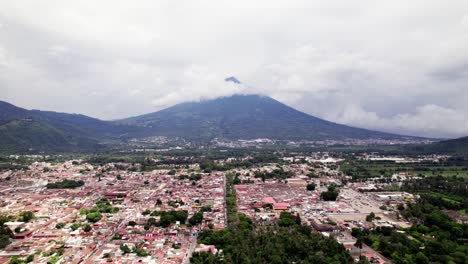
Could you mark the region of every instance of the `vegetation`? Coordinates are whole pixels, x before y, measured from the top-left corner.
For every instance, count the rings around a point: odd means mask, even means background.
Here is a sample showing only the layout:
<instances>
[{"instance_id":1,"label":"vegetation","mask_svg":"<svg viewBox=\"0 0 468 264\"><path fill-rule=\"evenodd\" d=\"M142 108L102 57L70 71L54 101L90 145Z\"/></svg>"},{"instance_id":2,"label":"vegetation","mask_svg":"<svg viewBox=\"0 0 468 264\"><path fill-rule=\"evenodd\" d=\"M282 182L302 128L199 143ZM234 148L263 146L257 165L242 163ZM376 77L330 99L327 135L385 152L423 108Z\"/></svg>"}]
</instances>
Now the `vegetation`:
<instances>
[{"instance_id":1,"label":"vegetation","mask_svg":"<svg viewBox=\"0 0 468 264\"><path fill-rule=\"evenodd\" d=\"M420 200L442 209L455 210L464 213L468 207L468 180L464 177L443 177L439 176L437 177L427 177L420 179L414 179L406 181L402 186L402 190L419 194L421 198Z\"/></svg>"},{"instance_id":2,"label":"vegetation","mask_svg":"<svg viewBox=\"0 0 468 264\"><path fill-rule=\"evenodd\" d=\"M189 176L190 175L180 175L179 178L181 180L187 179L191 181L198 181L202 178L202 174L198 173L197 174L193 173Z\"/></svg>"},{"instance_id":3,"label":"vegetation","mask_svg":"<svg viewBox=\"0 0 468 264\"><path fill-rule=\"evenodd\" d=\"M300 225L301 223L301 217L300 219L299 215L292 215L291 213L287 212L281 212L280 215L279 222L278 220L278 225L281 227L287 227L295 225Z\"/></svg>"},{"instance_id":4,"label":"vegetation","mask_svg":"<svg viewBox=\"0 0 468 264\"><path fill-rule=\"evenodd\" d=\"M306 189L307 187L307 191L314 191L316 187L315 183L308 183Z\"/></svg>"},{"instance_id":5,"label":"vegetation","mask_svg":"<svg viewBox=\"0 0 468 264\"><path fill-rule=\"evenodd\" d=\"M199 233L198 239L199 243L211 245L215 245L217 249L222 249L224 254L195 253L189 262L196 264L200 263L325 263L334 263L339 264L352 262L351 258L343 247L331 238L326 238L318 234L312 232L310 227L301 225L300 217L286 212L281 213L278 226L270 228L256 228L251 219L240 213L236 212L235 194L233 186L234 176L231 174L227 174L226 189L226 200L228 216L228 228L223 230L205 230Z\"/></svg>"},{"instance_id":6,"label":"vegetation","mask_svg":"<svg viewBox=\"0 0 468 264\"><path fill-rule=\"evenodd\" d=\"M256 171L254 175L255 175L256 178L260 178L264 181L267 179L285 179L290 178L295 176L295 174L291 171L284 171L282 167L276 169L271 172L266 172Z\"/></svg>"},{"instance_id":7,"label":"vegetation","mask_svg":"<svg viewBox=\"0 0 468 264\"><path fill-rule=\"evenodd\" d=\"M124 253L122 254L127 254L132 252L130 248L126 245L125 244L121 244L120 246L120 250Z\"/></svg>"},{"instance_id":8,"label":"vegetation","mask_svg":"<svg viewBox=\"0 0 468 264\"><path fill-rule=\"evenodd\" d=\"M371 212L370 214L366 216L366 221L371 222L375 219L377 218L375 214L376 213Z\"/></svg>"},{"instance_id":9,"label":"vegetation","mask_svg":"<svg viewBox=\"0 0 468 264\"><path fill-rule=\"evenodd\" d=\"M19 213L19 217L18 220L24 222L28 222L35 218L35 216L33 212L29 211L23 211Z\"/></svg>"},{"instance_id":10,"label":"vegetation","mask_svg":"<svg viewBox=\"0 0 468 264\"><path fill-rule=\"evenodd\" d=\"M80 187L84 185L84 181L80 180L79 181L71 180L66 180L68 179L59 182L49 183L46 185L47 189L70 189Z\"/></svg>"},{"instance_id":11,"label":"vegetation","mask_svg":"<svg viewBox=\"0 0 468 264\"><path fill-rule=\"evenodd\" d=\"M132 248L134 249L130 249L126 244L121 244L120 246L120 250L121 250L123 254L135 253L137 256L142 257L148 256L149 254L143 249L135 247Z\"/></svg>"},{"instance_id":12,"label":"vegetation","mask_svg":"<svg viewBox=\"0 0 468 264\"><path fill-rule=\"evenodd\" d=\"M89 232L93 229L92 228L89 224L85 224L87 225L84 225L83 230L85 232Z\"/></svg>"},{"instance_id":13,"label":"vegetation","mask_svg":"<svg viewBox=\"0 0 468 264\"><path fill-rule=\"evenodd\" d=\"M96 204L96 205L89 210L82 209L80 210L80 214L82 214L86 215L86 220L87 220L92 223L94 223L102 219L102 213L106 213L110 214L118 212L120 210L117 208L112 206L107 198L101 198Z\"/></svg>"},{"instance_id":14,"label":"vegetation","mask_svg":"<svg viewBox=\"0 0 468 264\"><path fill-rule=\"evenodd\" d=\"M336 201L337 198L339 194L339 189L333 184L329 186L327 191L321 193L321 198L325 201Z\"/></svg>"},{"instance_id":15,"label":"vegetation","mask_svg":"<svg viewBox=\"0 0 468 264\"><path fill-rule=\"evenodd\" d=\"M430 177L437 176L450 177L454 176L459 177L468 177L468 161L463 158L450 158L444 161L438 162L437 163L430 161L411 163L396 163L393 161L378 161L358 160L351 158L341 165L341 169L345 175L352 176L354 181L362 181L371 178L376 178L383 177L376 181L385 182L389 182L392 175L396 173L403 172L411 173L417 176L423 176Z\"/></svg>"},{"instance_id":16,"label":"vegetation","mask_svg":"<svg viewBox=\"0 0 468 264\"><path fill-rule=\"evenodd\" d=\"M6 246L10 244L10 238L14 237L13 236L13 233L8 227L4 225L4 223L12 220L13 218L14 217L4 215L0 215L0 249L2 249L6 247Z\"/></svg>"},{"instance_id":17,"label":"vegetation","mask_svg":"<svg viewBox=\"0 0 468 264\"><path fill-rule=\"evenodd\" d=\"M97 222L102 219L102 217L101 213L97 212L88 212L86 215L86 220L88 220L88 221L93 223Z\"/></svg>"},{"instance_id":18,"label":"vegetation","mask_svg":"<svg viewBox=\"0 0 468 264\"><path fill-rule=\"evenodd\" d=\"M405 218L412 222L413 226L403 232L390 228L384 227L373 230L364 230L354 229L351 234L376 249L384 255L393 259L394 263L398 264L403 263L467 263L468 259L468 246L466 242L468 239L468 225L458 223L448 216L444 211L443 204L434 205L430 203L434 200L421 197L416 204L408 204L406 208L400 206L401 213ZM372 219L372 214L367 217Z\"/></svg>"},{"instance_id":19,"label":"vegetation","mask_svg":"<svg viewBox=\"0 0 468 264\"><path fill-rule=\"evenodd\" d=\"M189 223L192 225L197 225L202 223L203 219L203 212L201 211L196 212L189 220Z\"/></svg>"},{"instance_id":20,"label":"vegetation","mask_svg":"<svg viewBox=\"0 0 468 264\"><path fill-rule=\"evenodd\" d=\"M254 231L248 228L253 226L247 222L244 228L229 229L217 231L208 230L201 232L198 238L200 242L205 244L214 245L219 249L223 249L223 255L201 254L195 254L191 259L191 263L337 263L351 263L352 260L343 247L331 238L326 238L318 234L312 233L310 228L306 226L294 225L287 227L275 227L270 229Z\"/></svg>"},{"instance_id":21,"label":"vegetation","mask_svg":"<svg viewBox=\"0 0 468 264\"><path fill-rule=\"evenodd\" d=\"M160 218L159 222L157 222L155 218L149 218L147 224L145 225L145 229L149 229L152 226L156 226L167 227L174 223L178 221L182 224L184 224L187 220L188 216L188 212L185 210L173 210L169 211L153 211L150 216L159 216Z\"/></svg>"}]
</instances>

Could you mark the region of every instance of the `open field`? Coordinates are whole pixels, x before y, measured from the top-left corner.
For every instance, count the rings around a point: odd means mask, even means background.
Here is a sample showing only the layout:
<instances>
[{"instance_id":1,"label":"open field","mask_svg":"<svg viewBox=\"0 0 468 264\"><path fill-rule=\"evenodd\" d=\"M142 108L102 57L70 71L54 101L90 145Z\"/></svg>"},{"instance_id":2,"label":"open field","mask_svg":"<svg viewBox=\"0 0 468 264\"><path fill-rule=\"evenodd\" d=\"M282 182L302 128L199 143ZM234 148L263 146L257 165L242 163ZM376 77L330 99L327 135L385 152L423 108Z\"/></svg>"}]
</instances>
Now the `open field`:
<instances>
[{"instance_id":1,"label":"open field","mask_svg":"<svg viewBox=\"0 0 468 264\"><path fill-rule=\"evenodd\" d=\"M399 163L388 161L353 160L342 164L340 169L347 175L352 176L356 179L362 179L373 178L382 176L386 177L390 177L394 174L403 172L412 174L416 176L438 176L449 177L453 176L462 177L468 177L468 162L464 161L454 162L443 162L439 163L429 162L405 163Z\"/></svg>"}]
</instances>

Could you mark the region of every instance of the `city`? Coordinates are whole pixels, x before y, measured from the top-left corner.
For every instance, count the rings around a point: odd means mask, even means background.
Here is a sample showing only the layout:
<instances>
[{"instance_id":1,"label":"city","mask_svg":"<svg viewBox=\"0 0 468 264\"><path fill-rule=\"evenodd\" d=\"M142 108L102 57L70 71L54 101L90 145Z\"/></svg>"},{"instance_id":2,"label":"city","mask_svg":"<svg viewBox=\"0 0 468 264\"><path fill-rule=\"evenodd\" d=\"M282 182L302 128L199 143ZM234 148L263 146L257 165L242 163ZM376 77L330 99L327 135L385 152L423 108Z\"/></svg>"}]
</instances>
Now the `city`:
<instances>
[{"instance_id":1,"label":"city","mask_svg":"<svg viewBox=\"0 0 468 264\"><path fill-rule=\"evenodd\" d=\"M192 156L150 155L144 158L146 165L134 162L104 162L97 158L47 162L48 157L39 155L26 157L28 166L20 170L3 170L0 176L0 191L2 199L0 215L7 220L2 224L13 231L11 242L0 253L1 263L23 258L40 263L189 263L192 256L204 252L222 255L222 249L196 240L200 232L222 230L229 227L226 188L230 188L235 195L235 211L252 220L255 228L265 228L288 224L286 216L300 219L302 225L310 226L312 231L334 239L356 260L363 255L372 263L394 263L369 245L358 247L357 238L353 230L373 230L377 228L390 228L396 230L408 230L413 224L402 215L401 209L416 201L416 196L402 189L390 191L390 187L399 186L408 179L419 178L416 174L403 171L386 178L385 182L378 178L370 177L364 180L354 180L340 169L349 157L345 155L318 152L307 155L277 154L255 157L247 152L245 156L194 162ZM439 163L448 160L449 156L424 156L418 158L398 157L398 162L406 161L412 163L427 161ZM11 165L25 158L13 155L8 157ZM360 155L361 160L377 159L376 155ZM379 162L386 157L378 156ZM333 191L335 195L324 196Z\"/></svg>"},{"instance_id":2,"label":"city","mask_svg":"<svg viewBox=\"0 0 468 264\"><path fill-rule=\"evenodd\" d=\"M468 264L468 6L468 0L401 0L385 1L363 0L263 0L251 1L91 0L69 1L45 0L0 0L0 264L418 264Z\"/></svg>"}]
</instances>

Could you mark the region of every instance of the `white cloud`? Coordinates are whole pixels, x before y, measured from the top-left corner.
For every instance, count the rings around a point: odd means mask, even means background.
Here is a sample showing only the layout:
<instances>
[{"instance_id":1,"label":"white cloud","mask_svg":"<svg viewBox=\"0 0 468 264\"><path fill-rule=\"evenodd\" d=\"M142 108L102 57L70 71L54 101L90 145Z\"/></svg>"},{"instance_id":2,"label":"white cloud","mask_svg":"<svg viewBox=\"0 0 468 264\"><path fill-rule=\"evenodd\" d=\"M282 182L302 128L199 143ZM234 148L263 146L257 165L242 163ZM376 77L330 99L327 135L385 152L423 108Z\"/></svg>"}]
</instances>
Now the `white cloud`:
<instances>
[{"instance_id":1,"label":"white cloud","mask_svg":"<svg viewBox=\"0 0 468 264\"><path fill-rule=\"evenodd\" d=\"M468 130L467 115L453 109L431 104L422 106L416 108L415 112L400 114L387 118L379 116L376 112L368 112L357 105L350 104L340 113L336 116L331 118L338 122L346 124L351 124L367 128L376 129L398 133L412 135L417 135L429 137L458 137L465 134Z\"/></svg>"},{"instance_id":2,"label":"white cloud","mask_svg":"<svg viewBox=\"0 0 468 264\"><path fill-rule=\"evenodd\" d=\"M155 111L179 102L242 93L260 93L269 95L311 114L334 121L367 128L429 136L468 136L468 127L457 123L466 121L468 95L466 84L468 80L468 38L467 31L468 1L454 0L448 4L442 0L427 0L376 2L371 0L357 1L308 1L304 0L282 1L137 1L63 1L5 0L0 3L0 98L25 107L82 113L106 119L113 119ZM236 85L224 82L224 77L237 76L246 85Z\"/></svg>"}]
</instances>

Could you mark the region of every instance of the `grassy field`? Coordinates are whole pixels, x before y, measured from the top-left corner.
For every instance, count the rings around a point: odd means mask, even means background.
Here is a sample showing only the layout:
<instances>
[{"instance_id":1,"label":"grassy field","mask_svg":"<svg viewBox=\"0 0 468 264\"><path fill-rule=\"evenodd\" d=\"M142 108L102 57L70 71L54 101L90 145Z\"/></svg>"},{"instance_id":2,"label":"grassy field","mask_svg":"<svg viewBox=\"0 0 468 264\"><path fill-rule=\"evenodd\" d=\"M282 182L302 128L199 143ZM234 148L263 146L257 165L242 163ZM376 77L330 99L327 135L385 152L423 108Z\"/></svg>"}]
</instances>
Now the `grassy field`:
<instances>
[{"instance_id":1,"label":"grassy field","mask_svg":"<svg viewBox=\"0 0 468 264\"><path fill-rule=\"evenodd\" d=\"M453 176L462 177L468 177L468 162L460 162L454 163L450 162L436 163L429 162L413 163L399 163L384 161L351 160L344 162L341 166L341 170L347 175L352 176L356 179L363 179L383 176L388 177L396 173L405 172L414 174L420 176L438 176L449 177Z\"/></svg>"}]
</instances>

